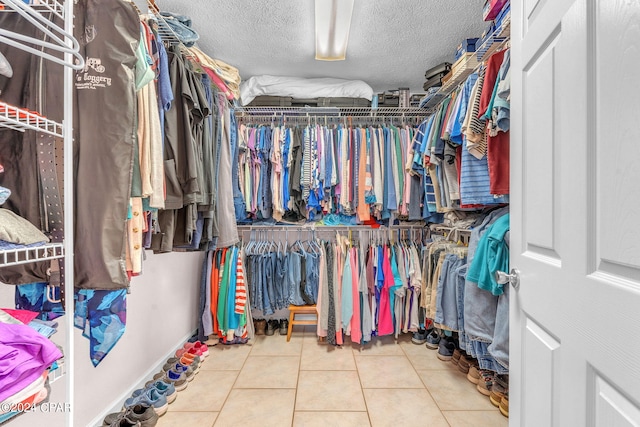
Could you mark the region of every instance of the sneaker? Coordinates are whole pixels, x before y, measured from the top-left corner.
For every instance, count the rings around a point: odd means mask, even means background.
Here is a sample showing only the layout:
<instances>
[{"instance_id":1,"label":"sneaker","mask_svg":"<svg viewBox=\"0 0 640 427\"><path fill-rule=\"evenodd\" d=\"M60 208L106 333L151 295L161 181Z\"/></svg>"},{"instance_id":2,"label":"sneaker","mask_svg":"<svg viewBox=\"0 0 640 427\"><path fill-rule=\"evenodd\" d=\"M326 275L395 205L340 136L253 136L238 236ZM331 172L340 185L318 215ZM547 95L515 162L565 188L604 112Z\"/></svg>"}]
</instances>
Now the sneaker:
<instances>
[{"instance_id":1,"label":"sneaker","mask_svg":"<svg viewBox=\"0 0 640 427\"><path fill-rule=\"evenodd\" d=\"M279 322L279 334L283 336L286 336L288 333L288 327L289 323L287 319L281 319Z\"/></svg>"},{"instance_id":2,"label":"sneaker","mask_svg":"<svg viewBox=\"0 0 640 427\"><path fill-rule=\"evenodd\" d=\"M480 376L479 381L476 387L478 391L482 394L486 396L490 396L492 386L494 379L494 372L487 370L480 370Z\"/></svg>"},{"instance_id":3,"label":"sneaker","mask_svg":"<svg viewBox=\"0 0 640 427\"><path fill-rule=\"evenodd\" d=\"M467 379L472 383L477 385L479 381L480 377L480 373L478 368L477 361L476 364L472 363L469 369L469 371L467 375Z\"/></svg>"},{"instance_id":4,"label":"sneaker","mask_svg":"<svg viewBox=\"0 0 640 427\"><path fill-rule=\"evenodd\" d=\"M181 391L187 388L188 382L185 374L176 372L170 369L169 371L156 374L153 378L154 382L159 380L173 384L176 391Z\"/></svg>"},{"instance_id":5,"label":"sneaker","mask_svg":"<svg viewBox=\"0 0 640 427\"><path fill-rule=\"evenodd\" d=\"M499 408L503 397L507 394L508 390L508 375L497 375L494 380L491 390L490 395L490 400L493 405Z\"/></svg>"},{"instance_id":6,"label":"sneaker","mask_svg":"<svg viewBox=\"0 0 640 427\"><path fill-rule=\"evenodd\" d=\"M175 357L180 358L184 357L191 358L198 358L199 363L200 362L205 358L203 351L195 348L196 347L192 347L190 348L184 348L178 349L175 353Z\"/></svg>"},{"instance_id":7,"label":"sneaker","mask_svg":"<svg viewBox=\"0 0 640 427\"><path fill-rule=\"evenodd\" d=\"M264 319L256 319L254 322L255 335L265 335L265 331L267 323L268 322Z\"/></svg>"},{"instance_id":8,"label":"sneaker","mask_svg":"<svg viewBox=\"0 0 640 427\"><path fill-rule=\"evenodd\" d=\"M500 403L499 409L502 415L508 418L509 416L509 412L508 395L508 391L503 397Z\"/></svg>"},{"instance_id":9,"label":"sneaker","mask_svg":"<svg viewBox=\"0 0 640 427\"><path fill-rule=\"evenodd\" d=\"M199 356L201 359L205 358L209 355L209 351L207 346L198 341L194 343L188 342L184 344L183 348L176 351L176 357L180 357L185 354L191 354Z\"/></svg>"},{"instance_id":10,"label":"sneaker","mask_svg":"<svg viewBox=\"0 0 640 427\"><path fill-rule=\"evenodd\" d=\"M450 361L456 348L454 341L451 337L445 337L440 340L437 356L440 360L445 361Z\"/></svg>"},{"instance_id":11,"label":"sneaker","mask_svg":"<svg viewBox=\"0 0 640 427\"><path fill-rule=\"evenodd\" d=\"M456 347L451 357L451 361L453 365L457 366L461 357L461 353L459 349L457 348Z\"/></svg>"},{"instance_id":12,"label":"sneaker","mask_svg":"<svg viewBox=\"0 0 640 427\"><path fill-rule=\"evenodd\" d=\"M439 348L439 344L441 339L439 332L434 328L433 328L426 338L426 347L429 349L436 350Z\"/></svg>"},{"instance_id":13,"label":"sneaker","mask_svg":"<svg viewBox=\"0 0 640 427\"><path fill-rule=\"evenodd\" d=\"M159 417L157 413L149 406L139 404L131 407L124 411L117 413L113 413L106 416L103 421L103 426L133 426L135 425L143 427L152 427L156 425ZM117 424L122 419L126 420L124 424Z\"/></svg>"},{"instance_id":14,"label":"sneaker","mask_svg":"<svg viewBox=\"0 0 640 427\"><path fill-rule=\"evenodd\" d=\"M461 355L459 359L458 365L458 369L464 374L468 374L469 370L470 370L471 364L465 353L461 351Z\"/></svg>"},{"instance_id":15,"label":"sneaker","mask_svg":"<svg viewBox=\"0 0 640 427\"><path fill-rule=\"evenodd\" d=\"M268 321L267 322L266 330L265 334L268 336L272 336L275 334L275 330L279 328L278 321L273 319L272 319Z\"/></svg>"},{"instance_id":16,"label":"sneaker","mask_svg":"<svg viewBox=\"0 0 640 427\"><path fill-rule=\"evenodd\" d=\"M169 404L173 403L177 397L177 393L175 389L175 386L171 383L160 380L155 381L151 381L145 384L145 389L139 389L133 392L132 396L136 397L135 396L140 393L144 390L153 388L166 397Z\"/></svg>"},{"instance_id":17,"label":"sneaker","mask_svg":"<svg viewBox=\"0 0 640 427\"><path fill-rule=\"evenodd\" d=\"M135 396L133 396L125 400L123 409L126 411L127 409L136 405L151 406L158 416L164 415L168 408L168 403L166 397L158 392L156 389L147 389Z\"/></svg>"},{"instance_id":18,"label":"sneaker","mask_svg":"<svg viewBox=\"0 0 640 427\"><path fill-rule=\"evenodd\" d=\"M199 341L197 341L189 344L192 344L191 348L195 348L198 352L198 355L202 357L206 358L210 355L209 350L207 345Z\"/></svg>"},{"instance_id":19,"label":"sneaker","mask_svg":"<svg viewBox=\"0 0 640 427\"><path fill-rule=\"evenodd\" d=\"M411 340L412 343L419 345L425 344L427 341L427 337L430 331L428 331L424 329L419 329L418 331L413 333Z\"/></svg>"},{"instance_id":20,"label":"sneaker","mask_svg":"<svg viewBox=\"0 0 640 427\"><path fill-rule=\"evenodd\" d=\"M198 373L199 373L200 369L199 365L195 360L191 361L183 356L181 359L176 358L172 358L168 359L167 363L163 366L163 371L167 371L171 369L176 367L176 365L180 365L184 368L190 369L186 376L189 377ZM175 369L173 370L179 371L179 369Z\"/></svg>"},{"instance_id":21,"label":"sneaker","mask_svg":"<svg viewBox=\"0 0 640 427\"><path fill-rule=\"evenodd\" d=\"M136 421L131 421L129 420L125 417L121 417L116 420L112 423L107 426L112 427L141 427L142 425L140 422Z\"/></svg>"},{"instance_id":22,"label":"sneaker","mask_svg":"<svg viewBox=\"0 0 640 427\"><path fill-rule=\"evenodd\" d=\"M188 382L193 381L194 378L196 373L192 363L192 365L183 365L182 363L178 362L170 369L177 373L184 373L187 380Z\"/></svg>"}]
</instances>

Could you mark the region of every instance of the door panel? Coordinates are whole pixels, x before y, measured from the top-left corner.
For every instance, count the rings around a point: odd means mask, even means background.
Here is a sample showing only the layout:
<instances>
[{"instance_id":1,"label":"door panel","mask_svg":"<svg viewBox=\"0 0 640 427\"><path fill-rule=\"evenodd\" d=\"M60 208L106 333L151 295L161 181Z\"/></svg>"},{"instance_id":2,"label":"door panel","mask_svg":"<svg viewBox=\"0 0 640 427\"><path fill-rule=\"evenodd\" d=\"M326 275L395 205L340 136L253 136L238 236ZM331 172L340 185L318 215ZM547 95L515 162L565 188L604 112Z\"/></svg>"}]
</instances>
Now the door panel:
<instances>
[{"instance_id":1,"label":"door panel","mask_svg":"<svg viewBox=\"0 0 640 427\"><path fill-rule=\"evenodd\" d=\"M598 237L597 270L619 275L640 282L640 226L621 226L621 224L633 224L634 207L640 206L640 192L638 188L640 181L640 153L638 127L640 104L640 84L637 72L640 68L640 7L629 7L629 2L625 0L600 1L594 9L595 57L595 78L593 82L596 95L596 129L597 195L591 199L596 201L598 207L597 223Z\"/></svg>"},{"instance_id":2,"label":"door panel","mask_svg":"<svg viewBox=\"0 0 640 427\"><path fill-rule=\"evenodd\" d=\"M524 118L523 129L524 165L523 169L525 186L523 215L525 227L525 249L530 255L537 254L550 260L559 266L560 262L559 251L557 247L558 240L554 235L557 230L558 210L559 206L556 202L558 195L557 183L559 177L555 175L556 158L558 154L556 149L555 126L555 86L554 65L555 47L561 35L557 30L553 36L535 56L523 71L523 106L527 114Z\"/></svg>"},{"instance_id":3,"label":"door panel","mask_svg":"<svg viewBox=\"0 0 640 427\"><path fill-rule=\"evenodd\" d=\"M526 422L522 425L534 427L552 425L554 409L554 372L558 370L558 360L560 349L560 343L546 331L529 318L526 318L523 334L524 338L524 352L525 356L524 373L523 379L526 384L536 383L535 390L529 389L522 394L523 407L522 414Z\"/></svg>"},{"instance_id":4,"label":"door panel","mask_svg":"<svg viewBox=\"0 0 640 427\"><path fill-rule=\"evenodd\" d=\"M598 427L618 426L631 427L640 425L640 409L606 380L592 370L595 393L593 397L594 407L594 421L591 425Z\"/></svg>"},{"instance_id":5,"label":"door panel","mask_svg":"<svg viewBox=\"0 0 640 427\"><path fill-rule=\"evenodd\" d=\"M511 227L511 266L521 270L520 290L511 293L510 332L510 426L614 426L640 425L640 73L640 0L526 0L512 2L512 10Z\"/></svg>"}]
</instances>

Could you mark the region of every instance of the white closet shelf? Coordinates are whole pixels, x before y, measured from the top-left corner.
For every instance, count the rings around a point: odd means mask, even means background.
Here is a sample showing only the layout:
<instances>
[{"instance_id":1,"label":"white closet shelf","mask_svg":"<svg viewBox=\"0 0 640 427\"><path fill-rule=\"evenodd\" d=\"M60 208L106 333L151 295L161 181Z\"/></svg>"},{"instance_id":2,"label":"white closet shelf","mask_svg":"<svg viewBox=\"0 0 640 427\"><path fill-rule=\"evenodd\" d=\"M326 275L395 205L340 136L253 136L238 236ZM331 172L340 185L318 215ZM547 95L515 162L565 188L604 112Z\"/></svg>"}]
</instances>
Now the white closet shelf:
<instances>
[{"instance_id":1,"label":"white closet shelf","mask_svg":"<svg viewBox=\"0 0 640 427\"><path fill-rule=\"evenodd\" d=\"M40 12L50 12L62 19L64 19L64 12L63 5L61 2L54 0L31 0L28 5L34 10ZM0 0L0 13L5 12L14 12L14 10L5 6L3 1Z\"/></svg>"},{"instance_id":2,"label":"white closet shelf","mask_svg":"<svg viewBox=\"0 0 640 427\"><path fill-rule=\"evenodd\" d=\"M13 106L0 101L0 127L9 128L23 132L27 130L32 130L45 133L59 137L63 137L63 131L62 124L55 122L44 117L35 112Z\"/></svg>"},{"instance_id":3,"label":"white closet shelf","mask_svg":"<svg viewBox=\"0 0 640 427\"><path fill-rule=\"evenodd\" d=\"M504 44L510 40L510 14L505 16L500 26L495 29L493 33L476 51L478 62L483 62L489 58L492 54L496 52L504 46Z\"/></svg>"},{"instance_id":4,"label":"white closet shelf","mask_svg":"<svg viewBox=\"0 0 640 427\"><path fill-rule=\"evenodd\" d=\"M434 94L425 106L428 109L433 109L448 95L457 87L467 79L478 67L481 63L485 61L494 53L508 45L510 41L510 14L505 16L499 27L495 29L491 36L487 38L483 44L473 53L467 53L454 64L451 72L442 80L442 86L438 92Z\"/></svg>"},{"instance_id":5,"label":"white closet shelf","mask_svg":"<svg viewBox=\"0 0 640 427\"><path fill-rule=\"evenodd\" d=\"M467 53L458 60L453 66L449 74L444 77L448 80L442 80L442 85L439 91L431 97L431 98L424 107L428 109L433 109L448 95L459 85L466 80L468 76L474 72L480 63L477 60L475 53Z\"/></svg>"},{"instance_id":6,"label":"white closet shelf","mask_svg":"<svg viewBox=\"0 0 640 427\"><path fill-rule=\"evenodd\" d=\"M443 84L440 90L440 92L450 93L453 89L461 83L475 70L479 63L474 53L467 53L456 62L453 66L448 78L445 76L447 78L446 83L443 78Z\"/></svg>"},{"instance_id":7,"label":"white closet shelf","mask_svg":"<svg viewBox=\"0 0 640 427\"><path fill-rule=\"evenodd\" d=\"M64 257L64 248L63 243L50 243L42 246L28 247L16 249L0 250L0 267L5 267L15 265L55 259Z\"/></svg>"}]
</instances>

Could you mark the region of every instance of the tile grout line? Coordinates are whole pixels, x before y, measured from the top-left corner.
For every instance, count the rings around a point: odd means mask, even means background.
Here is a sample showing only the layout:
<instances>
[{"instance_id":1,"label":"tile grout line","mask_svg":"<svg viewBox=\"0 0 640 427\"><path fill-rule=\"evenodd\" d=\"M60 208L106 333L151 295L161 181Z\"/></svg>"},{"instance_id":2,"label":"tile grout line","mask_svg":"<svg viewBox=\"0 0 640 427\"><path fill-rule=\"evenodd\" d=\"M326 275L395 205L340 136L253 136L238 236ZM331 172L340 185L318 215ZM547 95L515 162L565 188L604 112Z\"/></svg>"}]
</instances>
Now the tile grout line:
<instances>
[{"instance_id":1,"label":"tile grout line","mask_svg":"<svg viewBox=\"0 0 640 427\"><path fill-rule=\"evenodd\" d=\"M360 389L364 403L365 403L365 407L370 426L372 426L373 425L370 412L369 411L367 400L365 396L359 369L358 368L357 361L355 356L354 351L351 351L351 355L353 359L354 363L356 367L356 371L358 376L358 380L360 384Z\"/></svg>"},{"instance_id":2,"label":"tile grout line","mask_svg":"<svg viewBox=\"0 0 640 427\"><path fill-rule=\"evenodd\" d=\"M424 388L429 395L436 406L439 410L442 417L449 426L451 426L443 411L435 398L429 389L421 376L418 372L411 360L409 356L401 345L401 349L405 357L409 362L412 368L420 380L424 387Z\"/></svg>"},{"instance_id":3,"label":"tile grout line","mask_svg":"<svg viewBox=\"0 0 640 427\"><path fill-rule=\"evenodd\" d=\"M298 370L295 390L294 394L294 398L292 412L291 423L291 427L293 427L295 416L296 411L297 395L299 385L301 369L302 357L303 348L304 344L304 334L302 338L303 340L300 347L300 351L298 365ZM307 331L304 331L303 329L303 333Z\"/></svg>"},{"instance_id":4,"label":"tile grout line","mask_svg":"<svg viewBox=\"0 0 640 427\"><path fill-rule=\"evenodd\" d=\"M253 343L250 347L249 353L247 355L244 360L241 368L237 372L236 378L235 379L220 408L212 425L212 427L216 425L215 424L218 420L228 400L231 393L234 389L235 385L236 384L241 373L245 366L248 359L250 355L253 350ZM223 351L225 350L220 350Z\"/></svg>"}]
</instances>

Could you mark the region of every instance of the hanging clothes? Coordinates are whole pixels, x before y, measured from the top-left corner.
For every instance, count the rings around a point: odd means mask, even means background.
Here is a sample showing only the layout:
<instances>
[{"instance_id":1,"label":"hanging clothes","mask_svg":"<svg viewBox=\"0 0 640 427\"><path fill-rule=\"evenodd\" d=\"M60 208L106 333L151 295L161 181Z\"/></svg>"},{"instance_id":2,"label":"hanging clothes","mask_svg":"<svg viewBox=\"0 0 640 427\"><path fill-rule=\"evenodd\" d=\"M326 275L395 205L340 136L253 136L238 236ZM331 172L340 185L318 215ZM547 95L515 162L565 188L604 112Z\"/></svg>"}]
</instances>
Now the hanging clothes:
<instances>
[{"instance_id":1,"label":"hanging clothes","mask_svg":"<svg viewBox=\"0 0 640 427\"><path fill-rule=\"evenodd\" d=\"M411 150L415 132L411 126L398 127L391 125L372 127L345 125L330 126L312 125L301 127L254 125L241 123L238 129L241 151L238 157L238 183L246 208L246 217L253 221L273 220L280 221L324 221L328 223L363 223L375 218L379 220L390 218L392 213L402 218L408 218L410 201L414 192L418 192L413 203L417 212L424 196L421 186L411 184L410 171L405 168L406 161L414 156Z\"/></svg>"}]
</instances>

